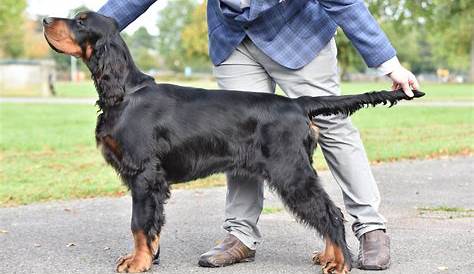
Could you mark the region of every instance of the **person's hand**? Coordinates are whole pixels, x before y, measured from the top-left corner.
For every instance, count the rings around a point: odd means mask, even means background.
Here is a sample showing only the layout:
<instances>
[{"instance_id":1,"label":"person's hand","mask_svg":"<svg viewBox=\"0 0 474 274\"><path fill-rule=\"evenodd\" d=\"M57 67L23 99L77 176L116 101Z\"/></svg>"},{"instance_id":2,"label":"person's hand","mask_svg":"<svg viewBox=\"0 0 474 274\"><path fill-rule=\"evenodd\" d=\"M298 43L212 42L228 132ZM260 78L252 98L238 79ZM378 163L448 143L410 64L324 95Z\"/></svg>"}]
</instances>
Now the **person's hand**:
<instances>
[{"instance_id":1,"label":"person's hand","mask_svg":"<svg viewBox=\"0 0 474 274\"><path fill-rule=\"evenodd\" d=\"M413 73L406 69L401 65L399 65L394 68L392 72L387 75L387 76L393 80L392 89L395 90L400 89L401 87L407 96L412 97L414 96L412 89L415 90L419 90L420 87L418 82L416 78Z\"/></svg>"}]
</instances>

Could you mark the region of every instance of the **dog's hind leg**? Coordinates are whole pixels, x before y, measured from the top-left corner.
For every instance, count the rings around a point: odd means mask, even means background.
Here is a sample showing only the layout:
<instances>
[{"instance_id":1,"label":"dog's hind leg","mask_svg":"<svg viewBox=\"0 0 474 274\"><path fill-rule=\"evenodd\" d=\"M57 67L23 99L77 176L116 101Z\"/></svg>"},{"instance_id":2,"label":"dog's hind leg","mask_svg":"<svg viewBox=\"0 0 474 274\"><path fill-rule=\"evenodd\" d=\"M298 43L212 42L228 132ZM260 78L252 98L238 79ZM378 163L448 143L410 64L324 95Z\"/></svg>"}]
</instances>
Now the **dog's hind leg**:
<instances>
[{"instance_id":1,"label":"dog's hind leg","mask_svg":"<svg viewBox=\"0 0 474 274\"><path fill-rule=\"evenodd\" d=\"M159 253L159 248L160 232L165 220L163 210L164 203L169 196L169 187L162 173L155 167L146 170L130 179L129 184L132 196L132 213L131 228L134 240L134 251L130 254L119 259L116 269L117 272L125 272L129 273L142 272L149 270Z\"/></svg>"},{"instance_id":2,"label":"dog's hind leg","mask_svg":"<svg viewBox=\"0 0 474 274\"><path fill-rule=\"evenodd\" d=\"M277 191L287 208L303 223L315 229L324 237L326 244L325 251L316 258L315 262L322 265L324 273L334 273L341 274L346 273L350 270L351 256L345 240L345 235L343 214L337 206L332 202L327 194L319 183L317 175L311 166L306 155L300 154L299 161L296 159L290 163L287 161L281 161L281 164L276 164L270 171L270 177L268 181L271 187Z\"/></svg>"}]
</instances>

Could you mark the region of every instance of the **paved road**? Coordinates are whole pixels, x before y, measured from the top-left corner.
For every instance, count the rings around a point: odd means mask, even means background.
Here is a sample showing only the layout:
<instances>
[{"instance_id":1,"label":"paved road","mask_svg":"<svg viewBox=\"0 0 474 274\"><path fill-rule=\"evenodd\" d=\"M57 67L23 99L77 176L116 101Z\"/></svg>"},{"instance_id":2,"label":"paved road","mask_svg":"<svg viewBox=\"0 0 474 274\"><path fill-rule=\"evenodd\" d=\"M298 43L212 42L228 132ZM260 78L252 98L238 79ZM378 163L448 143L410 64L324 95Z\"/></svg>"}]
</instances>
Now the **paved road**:
<instances>
[{"instance_id":1,"label":"paved road","mask_svg":"<svg viewBox=\"0 0 474 274\"><path fill-rule=\"evenodd\" d=\"M473 273L474 263L474 218L465 216L474 213L426 213L421 215L417 207L431 207L444 206L474 209L474 157L458 157L437 160L419 161L408 161L374 166L374 172L379 182L383 198L382 211L389 220L389 232L392 238L392 249L393 262L390 270L376 273L388 274L401 273ZM129 229L130 209L130 196L120 198L105 198L41 204L12 208L0 209L0 273L112 273L116 257L128 252L132 246ZM154 273L320 273L319 267L310 265L309 256L313 250L322 248L323 243L314 233L296 222L285 211L262 215L259 226L266 239L258 250L255 262L218 269L205 269L197 266L197 257L224 235L220 227L223 214L225 188L215 188L200 190L175 190L166 208L168 221L162 235L162 250L161 265L153 268ZM322 173L326 188L340 205L341 199L337 186L327 173ZM267 192L265 206L271 208L282 207L276 197ZM357 251L357 241L350 233L349 242L353 251ZM367 273L353 269L352 273Z\"/></svg>"},{"instance_id":2,"label":"paved road","mask_svg":"<svg viewBox=\"0 0 474 274\"><path fill-rule=\"evenodd\" d=\"M52 97L0 97L0 103L23 103L46 104L73 104L90 105L94 105L97 99L95 98L82 98ZM403 101L398 104L400 106L407 106L442 107L474 107L474 102L470 101L434 101L412 102L407 102Z\"/></svg>"}]
</instances>

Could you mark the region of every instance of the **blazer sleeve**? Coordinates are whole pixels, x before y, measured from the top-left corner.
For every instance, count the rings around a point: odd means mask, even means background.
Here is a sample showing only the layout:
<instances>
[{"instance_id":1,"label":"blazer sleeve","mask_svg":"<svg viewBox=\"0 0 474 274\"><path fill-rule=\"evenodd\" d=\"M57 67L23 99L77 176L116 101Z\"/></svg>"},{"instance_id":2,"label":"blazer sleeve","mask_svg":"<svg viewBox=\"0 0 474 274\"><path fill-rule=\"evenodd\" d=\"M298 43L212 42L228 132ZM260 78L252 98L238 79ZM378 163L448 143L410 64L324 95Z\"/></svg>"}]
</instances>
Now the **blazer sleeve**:
<instances>
[{"instance_id":1,"label":"blazer sleeve","mask_svg":"<svg viewBox=\"0 0 474 274\"><path fill-rule=\"evenodd\" d=\"M367 8L362 0L318 0L321 5L330 17L334 20L336 24L340 26L349 39L359 52L369 67L377 67L396 56L396 51L391 44L389 40Z\"/></svg>"},{"instance_id":2,"label":"blazer sleeve","mask_svg":"<svg viewBox=\"0 0 474 274\"><path fill-rule=\"evenodd\" d=\"M108 0L97 12L106 16L114 18L118 22L120 30L122 30L142 14L157 0Z\"/></svg>"}]
</instances>

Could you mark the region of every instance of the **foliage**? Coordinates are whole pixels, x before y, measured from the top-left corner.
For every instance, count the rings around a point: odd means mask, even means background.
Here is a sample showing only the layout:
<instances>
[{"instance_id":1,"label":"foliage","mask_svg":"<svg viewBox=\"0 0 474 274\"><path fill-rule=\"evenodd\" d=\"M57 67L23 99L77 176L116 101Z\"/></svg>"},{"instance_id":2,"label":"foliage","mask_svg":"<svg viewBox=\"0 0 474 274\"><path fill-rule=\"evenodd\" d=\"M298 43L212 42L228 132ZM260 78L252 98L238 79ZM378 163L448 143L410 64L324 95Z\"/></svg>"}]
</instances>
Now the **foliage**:
<instances>
[{"instance_id":1,"label":"foliage","mask_svg":"<svg viewBox=\"0 0 474 274\"><path fill-rule=\"evenodd\" d=\"M140 27L130 36L124 33L122 36L127 44L130 50L135 62L140 69L147 71L158 67L158 53L155 49L156 41L156 37L150 35L145 27Z\"/></svg>"},{"instance_id":2,"label":"foliage","mask_svg":"<svg viewBox=\"0 0 474 274\"><path fill-rule=\"evenodd\" d=\"M26 0L1 0L0 5L0 57L4 56L5 57L15 58L19 57L23 54L24 48L23 37L23 33L22 29L24 24L24 18L23 14L26 8Z\"/></svg>"},{"instance_id":3,"label":"foliage","mask_svg":"<svg viewBox=\"0 0 474 274\"><path fill-rule=\"evenodd\" d=\"M131 37L127 37L127 45L131 48L153 48L155 43L155 37L149 34L146 28L142 26L133 33Z\"/></svg>"},{"instance_id":4,"label":"foliage","mask_svg":"<svg viewBox=\"0 0 474 274\"><path fill-rule=\"evenodd\" d=\"M455 70L466 71L469 66L469 57L471 45L474 41L474 1L470 0L414 0L410 1L398 0L372 0L369 5L379 10L379 17L383 19L385 24L389 23L396 32L392 37L392 41L397 40L406 40L405 47L398 47L405 49L409 42L417 42L420 46L417 51L413 52L420 54L423 60L428 60L437 65L431 69L442 67ZM418 33L418 40L405 39L405 34ZM421 70L427 70L426 65L419 65ZM396 39L402 34L404 39Z\"/></svg>"},{"instance_id":5,"label":"foliage","mask_svg":"<svg viewBox=\"0 0 474 274\"><path fill-rule=\"evenodd\" d=\"M397 51L397 55L404 66L416 74L429 71L435 71L437 67L433 60L432 48L428 40L429 35L425 28L421 28L400 30L400 29L396 24L390 23L383 23L382 27L389 38L391 38L391 42ZM402 32L403 34L403 39L398 38Z\"/></svg>"},{"instance_id":6,"label":"foliage","mask_svg":"<svg viewBox=\"0 0 474 274\"><path fill-rule=\"evenodd\" d=\"M150 50L146 48L141 47L141 48L136 49L133 54L134 60L138 67L142 70L147 71L155 69L158 67L157 55Z\"/></svg>"},{"instance_id":7,"label":"foliage","mask_svg":"<svg viewBox=\"0 0 474 274\"><path fill-rule=\"evenodd\" d=\"M457 71L467 71L469 64L469 54L472 54L470 50L474 45L474 13L474 1L469 0L367 0L369 11L374 15L396 49L400 60L415 73L434 71L438 68L446 68ZM347 46L347 39L343 37L338 37L340 52L340 62L343 72L356 68L360 68L360 59L352 48Z\"/></svg>"},{"instance_id":8,"label":"foliage","mask_svg":"<svg viewBox=\"0 0 474 274\"><path fill-rule=\"evenodd\" d=\"M169 1L166 7L159 12L157 24L160 31L158 38L158 49L165 62L167 67L180 72L185 66L186 50L183 43L182 36L183 29L190 24L192 17L191 16L197 5L196 0L178 0L174 1Z\"/></svg>"},{"instance_id":9,"label":"foliage","mask_svg":"<svg viewBox=\"0 0 474 274\"><path fill-rule=\"evenodd\" d=\"M35 20L27 20L25 25L24 46L24 56L28 59L42 59L48 57L50 52L50 48L46 41L42 32L42 19L43 18L39 17Z\"/></svg>"},{"instance_id":10,"label":"foliage","mask_svg":"<svg viewBox=\"0 0 474 274\"><path fill-rule=\"evenodd\" d=\"M190 22L183 28L182 37L183 46L185 50L187 63L191 63L195 66L209 66L208 45L208 35L206 19L206 11L207 1L205 1L197 6L191 15Z\"/></svg>"},{"instance_id":11,"label":"foliage","mask_svg":"<svg viewBox=\"0 0 474 274\"><path fill-rule=\"evenodd\" d=\"M471 67L473 80L474 73L474 1L470 0L365 0L366 4L385 32L396 49L398 56L404 65L416 73L432 72L441 67L457 72L464 73ZM206 1L189 0L168 1L167 6L159 12L157 22L160 32L159 37L153 37L142 27L133 34L124 36L139 67L146 70L162 66L161 61L170 69L181 71L186 66L200 68L209 67L206 15ZM0 57L13 58L43 58L47 47L38 26L24 19L23 13L26 7L27 0L0 0ZM367 68L359 55L341 29L336 36L339 54L339 62L343 76L352 71L363 71ZM70 58L64 55L51 54L60 70L69 70ZM70 17L88 8L84 5L71 10ZM78 68L85 71L85 67L78 61Z\"/></svg>"},{"instance_id":12,"label":"foliage","mask_svg":"<svg viewBox=\"0 0 474 274\"><path fill-rule=\"evenodd\" d=\"M341 71L340 72L342 80L347 80L348 74L349 72L358 71L363 71L365 68L364 62L350 41L340 27L337 32L336 38L336 42L338 54L338 63Z\"/></svg>"},{"instance_id":13,"label":"foliage","mask_svg":"<svg viewBox=\"0 0 474 274\"><path fill-rule=\"evenodd\" d=\"M445 67L461 70L466 70L469 66L469 55L474 53L469 51L474 50L474 1L470 0L433 0L432 11L433 16L429 18L428 25L432 34L430 39L436 57L435 62L442 63ZM472 62L470 65L474 66Z\"/></svg>"}]
</instances>

